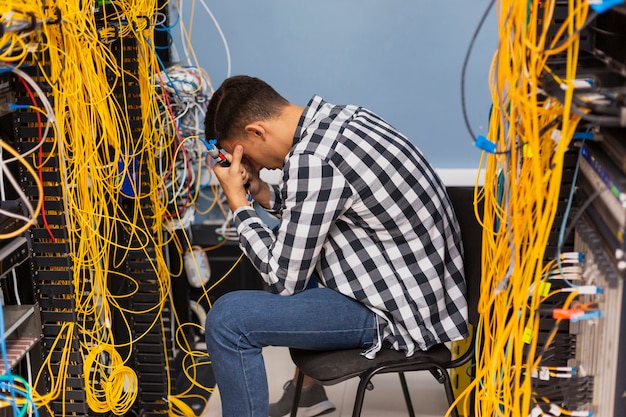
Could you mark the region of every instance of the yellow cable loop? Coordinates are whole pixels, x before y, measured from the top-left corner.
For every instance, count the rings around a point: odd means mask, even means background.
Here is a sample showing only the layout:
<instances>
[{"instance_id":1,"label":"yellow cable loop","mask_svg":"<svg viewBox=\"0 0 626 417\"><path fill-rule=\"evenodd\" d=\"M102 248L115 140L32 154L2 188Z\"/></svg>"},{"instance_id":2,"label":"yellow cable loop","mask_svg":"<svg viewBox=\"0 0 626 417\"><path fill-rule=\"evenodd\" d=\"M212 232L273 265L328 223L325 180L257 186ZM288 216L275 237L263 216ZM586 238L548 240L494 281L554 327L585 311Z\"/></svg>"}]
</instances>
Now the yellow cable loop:
<instances>
[{"instance_id":1,"label":"yellow cable loop","mask_svg":"<svg viewBox=\"0 0 626 417\"><path fill-rule=\"evenodd\" d=\"M132 406L137 396L138 381L135 372L124 364L124 362L114 346L106 343L100 343L90 350L83 362L83 370L85 377L91 382L85 385L87 403L93 412L104 413L110 411L117 415L124 415Z\"/></svg>"}]
</instances>

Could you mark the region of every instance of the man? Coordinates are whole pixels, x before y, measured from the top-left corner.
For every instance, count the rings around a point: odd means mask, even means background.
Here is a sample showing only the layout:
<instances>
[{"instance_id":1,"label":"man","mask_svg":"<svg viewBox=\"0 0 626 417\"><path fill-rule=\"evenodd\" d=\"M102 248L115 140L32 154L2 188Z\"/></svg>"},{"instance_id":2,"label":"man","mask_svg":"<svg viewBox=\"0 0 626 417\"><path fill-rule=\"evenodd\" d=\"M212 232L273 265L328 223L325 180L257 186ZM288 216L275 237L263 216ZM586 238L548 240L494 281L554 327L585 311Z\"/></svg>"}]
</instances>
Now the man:
<instances>
[{"instance_id":1,"label":"man","mask_svg":"<svg viewBox=\"0 0 626 417\"><path fill-rule=\"evenodd\" d=\"M315 95L305 108L288 102L266 83L253 77L238 76L227 79L212 96L206 112L205 131L207 138L215 138L228 155L230 166L213 168L232 209L241 247L268 285L270 291L234 291L219 298L209 313L206 324L207 345L221 396L223 417L268 416L268 389L261 349L269 345L326 350L361 347L365 356L372 358L381 348L397 349L410 355L417 349L425 350L441 342L463 339L468 333L461 242L454 213L442 183L420 152L408 139L375 114L361 107L332 105ZM280 220L276 231L266 226L250 205L248 195ZM269 185L258 177L262 168L281 170L279 184ZM323 287L304 290L314 272Z\"/></svg>"}]
</instances>

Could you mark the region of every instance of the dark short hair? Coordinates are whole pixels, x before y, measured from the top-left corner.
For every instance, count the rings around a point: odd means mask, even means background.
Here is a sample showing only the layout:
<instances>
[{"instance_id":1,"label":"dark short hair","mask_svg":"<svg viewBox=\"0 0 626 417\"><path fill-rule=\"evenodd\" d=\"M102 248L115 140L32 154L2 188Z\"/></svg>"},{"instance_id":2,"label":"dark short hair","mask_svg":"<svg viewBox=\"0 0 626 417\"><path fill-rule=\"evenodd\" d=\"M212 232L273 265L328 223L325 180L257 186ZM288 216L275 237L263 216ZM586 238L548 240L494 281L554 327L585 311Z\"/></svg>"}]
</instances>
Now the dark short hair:
<instances>
[{"instance_id":1,"label":"dark short hair","mask_svg":"<svg viewBox=\"0 0 626 417\"><path fill-rule=\"evenodd\" d=\"M248 76L239 75L227 78L214 93L209 101L205 117L205 134L207 139L225 140L238 132L243 132L246 125L251 122L259 120L266 120L278 116L283 108L290 103L269 85L260 79Z\"/></svg>"}]
</instances>

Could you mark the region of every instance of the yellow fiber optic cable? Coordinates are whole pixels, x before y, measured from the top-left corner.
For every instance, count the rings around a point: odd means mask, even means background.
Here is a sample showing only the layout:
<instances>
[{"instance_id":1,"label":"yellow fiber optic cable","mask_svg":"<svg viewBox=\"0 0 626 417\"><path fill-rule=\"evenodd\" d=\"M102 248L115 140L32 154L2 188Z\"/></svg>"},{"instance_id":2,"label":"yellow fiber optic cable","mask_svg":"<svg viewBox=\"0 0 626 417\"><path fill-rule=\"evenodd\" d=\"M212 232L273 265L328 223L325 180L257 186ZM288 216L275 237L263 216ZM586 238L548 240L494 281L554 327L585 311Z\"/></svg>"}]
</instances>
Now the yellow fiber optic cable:
<instances>
[{"instance_id":1,"label":"yellow fiber optic cable","mask_svg":"<svg viewBox=\"0 0 626 417\"><path fill-rule=\"evenodd\" d=\"M487 137L496 144L496 153L482 155L481 164L486 171L482 193L475 198L483 200L484 210L480 220L483 227L483 247L481 292L479 306L481 317L477 332L476 378L465 393L473 392L475 399L475 415L527 417L535 403L530 374L537 368L543 352L539 346L539 311L546 297L538 289L548 278L548 272L553 266L552 261L544 261L545 251L554 221L561 184L564 157L580 119L571 109L573 88L565 88L563 101L541 94L543 74L556 72L548 67L549 57L563 53L566 63L558 81L567 86L576 76L579 39L577 35L588 16L588 4L581 0L570 0L567 5L568 17L551 38L547 34L557 4L555 0L519 2L512 0L497 1L498 47L492 61L489 77L493 103ZM553 342L553 332L543 346L543 350ZM570 304L574 294L570 294L565 304ZM464 396L456 401L468 403Z\"/></svg>"},{"instance_id":2,"label":"yellow fiber optic cable","mask_svg":"<svg viewBox=\"0 0 626 417\"><path fill-rule=\"evenodd\" d=\"M47 394L32 392L37 407L49 409L51 401L69 401L65 396L71 349L70 340L79 338L89 409L99 413L125 414L134 401L137 391L137 377L128 366L129 357L120 357L121 348L131 351L135 343L153 329L166 335L161 317L170 296L170 272L163 253L172 236L164 232L164 219L182 223L178 205L170 206L163 173L172 170L183 145L193 142L195 137L177 138L175 117L172 111L163 111L166 100L154 85L160 70L154 49L153 30L159 10L155 0L118 0L101 9L103 16L97 18L92 11L100 7L99 1L54 0L43 5L40 0L0 0L0 22L6 30L0 37L0 62L14 66L16 73L22 65L36 66L37 82L22 73L17 75L29 82L45 109L32 108L46 117L48 126L54 127L54 138L42 136L51 145L45 153L34 155L31 165L21 155L14 155L32 175L39 190L39 200L32 216L36 219L41 209L42 187L34 169L48 169L53 157L59 156L63 199L68 230L77 321L73 323L58 323L61 330L51 349L62 353L58 363L53 366L51 356L47 357L34 385L39 387L44 370L51 375ZM139 290L141 282L119 270L118 260L142 251L156 278L157 300L153 305L139 309L124 306ZM130 324L132 316L147 313L156 317L143 334L135 334ZM193 75L197 88L189 92L214 91L207 73L200 70ZM176 342L193 359L199 357L179 330L185 325L177 320ZM195 183L185 205L192 209L197 206L200 183ZM122 280L128 291L112 294L108 283L112 278ZM200 170L211 168L205 160L185 172L190 176L200 178ZM116 312L116 327L127 337L125 342L116 341L111 326ZM136 166L142 171L140 181L130 181L130 193L123 180L136 176ZM217 187L212 185L213 203L226 213L218 197ZM35 91L36 83L47 84L50 102L41 90ZM197 365L192 363L183 369L192 379ZM180 248L192 246L185 233L185 241ZM166 361L169 353L163 341L163 355ZM128 234L128 243L122 243L121 233ZM172 399L171 409L182 407ZM204 298L213 287L203 289ZM61 415L70 414L63 408ZM36 25L29 28L34 18Z\"/></svg>"}]
</instances>

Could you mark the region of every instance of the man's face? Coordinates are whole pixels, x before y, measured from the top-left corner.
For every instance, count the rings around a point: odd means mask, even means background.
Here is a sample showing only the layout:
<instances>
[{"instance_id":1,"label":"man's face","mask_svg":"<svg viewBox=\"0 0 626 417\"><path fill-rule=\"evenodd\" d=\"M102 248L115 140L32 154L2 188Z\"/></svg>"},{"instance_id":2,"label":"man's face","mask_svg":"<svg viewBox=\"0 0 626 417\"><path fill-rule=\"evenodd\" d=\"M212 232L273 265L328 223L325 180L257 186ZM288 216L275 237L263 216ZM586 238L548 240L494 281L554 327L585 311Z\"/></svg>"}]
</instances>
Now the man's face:
<instances>
[{"instance_id":1,"label":"man's face","mask_svg":"<svg viewBox=\"0 0 626 417\"><path fill-rule=\"evenodd\" d=\"M221 142L221 145L225 151L232 154L232 153L237 145L241 145L243 148L243 152L242 163L248 167L251 171L258 172L263 168L270 168L270 162L269 153L267 148L264 149L260 141L246 138L238 140L237 139L229 140Z\"/></svg>"},{"instance_id":2,"label":"man's face","mask_svg":"<svg viewBox=\"0 0 626 417\"><path fill-rule=\"evenodd\" d=\"M222 148L231 154L237 145L243 146L243 158L251 169L257 172L263 168L271 170L276 169L282 169L284 160L292 146L293 138L293 133L289 128L285 128L286 124L281 118L268 120L251 122L247 124L244 130L220 142Z\"/></svg>"}]
</instances>

